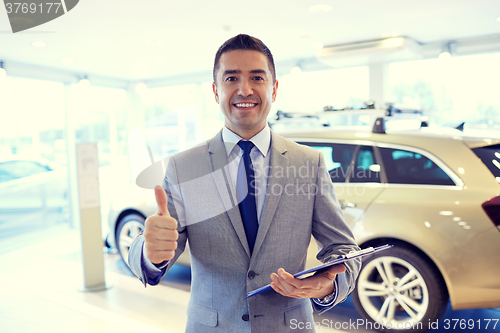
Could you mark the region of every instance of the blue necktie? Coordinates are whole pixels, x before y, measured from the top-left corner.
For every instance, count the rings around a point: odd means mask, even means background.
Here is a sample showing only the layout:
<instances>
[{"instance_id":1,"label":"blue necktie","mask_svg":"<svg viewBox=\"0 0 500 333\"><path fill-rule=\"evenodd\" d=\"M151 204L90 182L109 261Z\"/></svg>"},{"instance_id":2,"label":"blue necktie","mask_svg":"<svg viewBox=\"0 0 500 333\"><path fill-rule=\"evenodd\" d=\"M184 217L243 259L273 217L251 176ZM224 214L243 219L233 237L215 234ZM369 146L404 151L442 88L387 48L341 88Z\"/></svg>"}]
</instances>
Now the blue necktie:
<instances>
[{"instance_id":1,"label":"blue necktie","mask_svg":"<svg viewBox=\"0 0 500 333\"><path fill-rule=\"evenodd\" d=\"M246 185L248 192L245 198L239 203L239 208L251 254L252 253L257 235L258 227L258 222L255 192L255 178L253 166L250 156L250 153L254 145L251 141L239 141L238 144L243 151L243 157L242 157L245 169L246 179L247 184L237 184L237 186L242 186ZM237 182L243 182L239 178Z\"/></svg>"}]
</instances>

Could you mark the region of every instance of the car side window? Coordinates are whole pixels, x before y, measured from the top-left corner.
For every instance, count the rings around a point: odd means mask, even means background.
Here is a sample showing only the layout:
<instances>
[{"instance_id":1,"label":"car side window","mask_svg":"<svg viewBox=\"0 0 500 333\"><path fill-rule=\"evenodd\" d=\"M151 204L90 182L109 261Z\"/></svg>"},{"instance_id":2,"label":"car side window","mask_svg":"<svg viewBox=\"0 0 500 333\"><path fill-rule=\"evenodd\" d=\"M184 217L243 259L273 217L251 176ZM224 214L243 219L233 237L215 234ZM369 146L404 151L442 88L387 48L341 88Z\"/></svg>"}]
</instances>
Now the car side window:
<instances>
[{"instance_id":1,"label":"car side window","mask_svg":"<svg viewBox=\"0 0 500 333\"><path fill-rule=\"evenodd\" d=\"M349 168L356 146L356 145L345 144L329 143L322 143L300 142L301 144L305 144L323 153L325 161L326 167L328 171L333 182L345 182L347 176L349 172Z\"/></svg>"},{"instance_id":2,"label":"car side window","mask_svg":"<svg viewBox=\"0 0 500 333\"><path fill-rule=\"evenodd\" d=\"M435 185L455 185L454 181L434 162L421 154L414 152L405 150L388 148L380 148L384 166L389 183L402 184Z\"/></svg>"},{"instance_id":3,"label":"car side window","mask_svg":"<svg viewBox=\"0 0 500 333\"><path fill-rule=\"evenodd\" d=\"M354 163L354 168L349 180L349 182L371 182L380 183L380 166L377 162L373 151L373 147L369 146L361 146L356 156Z\"/></svg>"}]
</instances>

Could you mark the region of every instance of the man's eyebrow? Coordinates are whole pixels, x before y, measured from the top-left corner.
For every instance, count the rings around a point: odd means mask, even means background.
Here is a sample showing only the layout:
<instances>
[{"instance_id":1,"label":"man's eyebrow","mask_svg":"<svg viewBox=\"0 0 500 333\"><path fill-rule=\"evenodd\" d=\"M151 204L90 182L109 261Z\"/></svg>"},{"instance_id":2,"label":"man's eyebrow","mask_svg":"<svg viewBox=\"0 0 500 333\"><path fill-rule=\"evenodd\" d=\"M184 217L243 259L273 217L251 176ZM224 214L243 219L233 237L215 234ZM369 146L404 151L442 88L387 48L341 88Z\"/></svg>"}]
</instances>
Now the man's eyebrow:
<instances>
[{"instance_id":1,"label":"man's eyebrow","mask_svg":"<svg viewBox=\"0 0 500 333\"><path fill-rule=\"evenodd\" d=\"M267 72L265 70L261 69L254 69L256 70L251 70L250 73L255 74L267 74Z\"/></svg>"},{"instance_id":2,"label":"man's eyebrow","mask_svg":"<svg viewBox=\"0 0 500 333\"><path fill-rule=\"evenodd\" d=\"M223 76L234 74L239 74L242 72L239 70L226 70L223 72Z\"/></svg>"},{"instance_id":3,"label":"man's eyebrow","mask_svg":"<svg viewBox=\"0 0 500 333\"><path fill-rule=\"evenodd\" d=\"M243 72L240 70L225 70L222 75L224 76L229 75L236 74L240 74ZM265 70L261 69L257 69L249 71L251 72L249 73L253 74L267 74L267 72Z\"/></svg>"}]
</instances>

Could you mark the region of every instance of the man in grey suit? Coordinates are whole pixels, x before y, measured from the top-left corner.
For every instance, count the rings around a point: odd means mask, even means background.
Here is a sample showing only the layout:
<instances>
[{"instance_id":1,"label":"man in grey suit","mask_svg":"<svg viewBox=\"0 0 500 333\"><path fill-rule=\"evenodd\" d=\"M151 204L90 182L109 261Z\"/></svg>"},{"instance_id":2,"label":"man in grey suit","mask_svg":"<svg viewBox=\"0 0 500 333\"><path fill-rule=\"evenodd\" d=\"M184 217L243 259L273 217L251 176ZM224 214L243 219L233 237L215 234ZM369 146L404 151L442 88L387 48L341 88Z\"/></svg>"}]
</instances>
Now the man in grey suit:
<instances>
[{"instance_id":1,"label":"man in grey suit","mask_svg":"<svg viewBox=\"0 0 500 333\"><path fill-rule=\"evenodd\" d=\"M215 57L213 92L225 118L225 128L205 144L170 157L162 187L154 188L159 212L146 220L144 233L136 238L130 249L129 263L133 271L144 284L156 285L180 255L189 241L192 271L192 283L186 331L191 333L226 332L314 332L313 307L321 313L328 310L345 299L352 290L360 267L360 259L354 259L301 280L291 275L304 269L307 249L312 235L318 243L318 259L327 262L358 248L345 222L321 153L311 148L299 145L276 134L267 127L267 118L278 89L273 58L270 51L260 40L246 35L238 35L225 42L219 49ZM273 289L246 299L247 292L271 283ZM238 194L246 184L245 195Z\"/></svg>"}]
</instances>

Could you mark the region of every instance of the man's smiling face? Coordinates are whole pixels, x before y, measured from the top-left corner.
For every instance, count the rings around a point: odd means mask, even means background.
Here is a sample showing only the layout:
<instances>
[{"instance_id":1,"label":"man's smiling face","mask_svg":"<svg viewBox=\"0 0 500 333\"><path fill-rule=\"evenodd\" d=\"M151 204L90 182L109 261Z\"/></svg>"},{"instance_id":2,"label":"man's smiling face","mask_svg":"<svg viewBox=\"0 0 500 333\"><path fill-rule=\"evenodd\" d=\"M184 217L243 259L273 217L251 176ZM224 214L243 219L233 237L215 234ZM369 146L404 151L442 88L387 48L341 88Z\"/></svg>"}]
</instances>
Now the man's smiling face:
<instances>
[{"instance_id":1,"label":"man's smiling face","mask_svg":"<svg viewBox=\"0 0 500 333\"><path fill-rule=\"evenodd\" d=\"M275 99L278 85L277 79L274 83L273 78L269 69L267 57L262 52L251 50L234 50L222 54L219 63L219 68L217 74L217 79L213 86L216 101L220 106L225 118L225 124L227 128L236 133L245 139L249 139L265 127L272 103Z\"/></svg>"}]
</instances>

